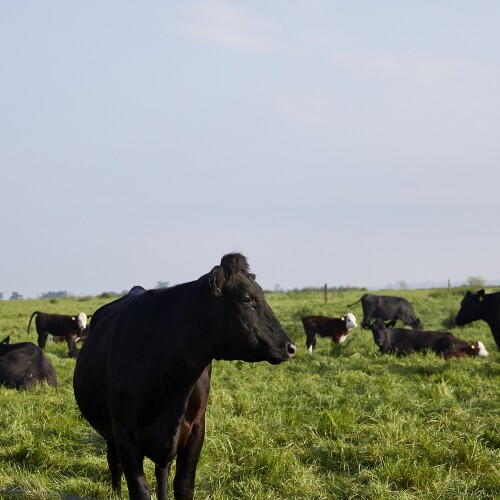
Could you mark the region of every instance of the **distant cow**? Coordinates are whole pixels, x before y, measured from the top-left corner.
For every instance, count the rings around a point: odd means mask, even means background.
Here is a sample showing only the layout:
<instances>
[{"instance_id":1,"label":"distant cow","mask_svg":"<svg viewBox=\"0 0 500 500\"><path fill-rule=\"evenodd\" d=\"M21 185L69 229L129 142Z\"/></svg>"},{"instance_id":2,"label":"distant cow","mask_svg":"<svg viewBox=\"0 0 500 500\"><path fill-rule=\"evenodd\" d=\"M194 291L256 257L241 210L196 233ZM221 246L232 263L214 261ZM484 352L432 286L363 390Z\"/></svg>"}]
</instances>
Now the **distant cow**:
<instances>
[{"instance_id":1,"label":"distant cow","mask_svg":"<svg viewBox=\"0 0 500 500\"><path fill-rule=\"evenodd\" d=\"M468 291L462 300L460 309L456 317L455 321L457 325L462 326L477 320L484 320L489 326L499 350L500 350L500 292L486 294L484 289L475 293Z\"/></svg>"},{"instance_id":2,"label":"distant cow","mask_svg":"<svg viewBox=\"0 0 500 500\"><path fill-rule=\"evenodd\" d=\"M471 343L457 338L451 332L431 331L420 331L398 328L386 328L384 324L381 320L377 320L371 325L374 341L382 354L390 353L394 353L400 356L428 350L431 350L438 354L442 354L447 351L458 350L466 350L470 348ZM481 342L478 342L479 350L478 356L488 356L488 353Z\"/></svg>"},{"instance_id":3,"label":"distant cow","mask_svg":"<svg viewBox=\"0 0 500 500\"><path fill-rule=\"evenodd\" d=\"M306 333L306 346L309 353L311 353L316 347L316 335L323 337L330 337L334 343L339 344L345 340L350 330L357 327L356 319L354 313L348 313L345 317L337 318L332 318L319 315L307 316L302 318L303 327Z\"/></svg>"},{"instance_id":4,"label":"distant cow","mask_svg":"<svg viewBox=\"0 0 500 500\"><path fill-rule=\"evenodd\" d=\"M220 265L195 281L163 289L146 290L141 287L133 287L127 295L102 307L94 314L88 336L77 358L73 383L76 401L86 419L106 439L108 460L113 489L120 493L122 471L125 475L131 499L150 499L151 493L143 469L144 456L154 461L158 488L157 497L161 500L167 499L168 477L172 462L176 457L176 473L174 481L174 498L193 499L196 468L205 435L205 412L210 386L211 364L212 359L241 360L249 362L266 361L274 365L288 360L296 353L296 348L265 300L263 291L249 270L246 258L240 254L228 254L223 257Z\"/></svg>"},{"instance_id":5,"label":"distant cow","mask_svg":"<svg viewBox=\"0 0 500 500\"><path fill-rule=\"evenodd\" d=\"M34 316L36 316L35 323L38 335L38 347L45 349L48 333L55 337L64 337L67 342L69 351L76 347L76 338L81 335L87 323L87 316L83 311L75 316L56 314L44 313L39 311L35 311L30 318L28 326L28 334L29 332L31 323Z\"/></svg>"},{"instance_id":6,"label":"distant cow","mask_svg":"<svg viewBox=\"0 0 500 500\"><path fill-rule=\"evenodd\" d=\"M346 307L350 307L361 301L364 316L361 324L362 328L369 329L371 321L378 318L384 320L390 320L390 326L394 326L397 320L399 320L415 329L423 329L422 324L415 314L409 302L405 299L400 297L376 295L372 294L364 294L359 300Z\"/></svg>"},{"instance_id":7,"label":"distant cow","mask_svg":"<svg viewBox=\"0 0 500 500\"><path fill-rule=\"evenodd\" d=\"M25 342L14 344L2 343L0 345L0 384L18 389L27 389L45 381L52 386L57 386L57 376L54 368L41 349L31 342Z\"/></svg>"},{"instance_id":8,"label":"distant cow","mask_svg":"<svg viewBox=\"0 0 500 500\"><path fill-rule=\"evenodd\" d=\"M469 341L469 346L461 349L455 349L442 352L444 357L447 360L453 358L457 358L472 357L484 355L485 351L487 353L483 343L479 341Z\"/></svg>"}]
</instances>

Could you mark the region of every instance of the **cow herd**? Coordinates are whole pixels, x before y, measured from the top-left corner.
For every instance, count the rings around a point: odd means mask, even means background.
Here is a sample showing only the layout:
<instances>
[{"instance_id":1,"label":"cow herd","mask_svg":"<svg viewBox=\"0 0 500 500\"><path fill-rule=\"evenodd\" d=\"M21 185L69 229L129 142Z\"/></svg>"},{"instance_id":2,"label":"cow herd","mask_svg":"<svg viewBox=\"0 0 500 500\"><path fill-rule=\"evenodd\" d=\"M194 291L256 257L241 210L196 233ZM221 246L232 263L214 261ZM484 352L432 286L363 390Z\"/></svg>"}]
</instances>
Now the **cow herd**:
<instances>
[{"instance_id":1,"label":"cow herd","mask_svg":"<svg viewBox=\"0 0 500 500\"><path fill-rule=\"evenodd\" d=\"M416 316L411 305L406 299L399 297L376 295L366 293L348 308L361 301L363 313L362 327L372 331L373 339L381 354L393 353L401 356L424 351L433 351L447 359L471 356L487 357L488 353L482 341L466 341L458 338L450 332L424 330L422 323ZM460 326L478 320L485 320L489 325L498 348L500 349L500 293L486 294L483 289L476 293L468 292L462 301L460 309L455 320L456 324ZM348 313L345 317L333 318L322 316L308 316L301 318L306 335L306 345L308 352L312 353L316 345L316 336L331 338L334 343L339 344L345 340L350 330L357 326L356 319L353 313ZM398 320L413 328L393 328Z\"/></svg>"},{"instance_id":2,"label":"cow herd","mask_svg":"<svg viewBox=\"0 0 500 500\"><path fill-rule=\"evenodd\" d=\"M144 458L148 457L154 464L158 499L166 499L171 465L176 459L176 470L173 485L175 499L193 499L196 469L205 434L205 414L210 388L212 360L266 361L274 365L293 359L297 349L266 301L263 292L243 255L233 253L222 256L221 263L196 280L169 288L148 290L136 285L124 296L99 308L93 315L88 328L86 313L70 316L33 312L28 324L28 331L34 316L38 337L38 346L29 342L10 344L6 338L0 345L0 383L20 389L45 381L52 386L58 384L55 370L43 352L49 334L67 341L69 355L76 358L73 385L76 402L83 416L106 441L108 462L113 489L120 494L122 474L125 478L131 499L150 499L152 494L143 469ZM363 311L362 327L371 330L380 353L410 354L414 352L431 350L445 357L486 356L487 352L481 341L464 341L447 332L425 331L408 301L402 298L364 294L360 300ZM481 319L487 322L500 350L500 293L486 294L482 290L476 293L467 292L455 322L462 325ZM330 337L335 344L341 344L357 324L355 314L349 313L342 317L308 316L302 318L308 352L312 353L316 346L316 337ZM394 328L397 320L412 328ZM76 347L77 340L84 337L81 350Z\"/></svg>"}]
</instances>

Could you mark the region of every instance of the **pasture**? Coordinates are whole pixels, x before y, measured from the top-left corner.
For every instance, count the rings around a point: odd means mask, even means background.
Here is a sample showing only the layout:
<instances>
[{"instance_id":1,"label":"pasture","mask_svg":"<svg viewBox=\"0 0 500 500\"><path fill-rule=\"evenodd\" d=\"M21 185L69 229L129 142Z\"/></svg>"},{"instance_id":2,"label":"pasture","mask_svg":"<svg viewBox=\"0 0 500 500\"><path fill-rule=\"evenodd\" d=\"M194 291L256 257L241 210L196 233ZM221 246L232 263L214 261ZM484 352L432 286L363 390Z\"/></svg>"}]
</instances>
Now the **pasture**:
<instances>
[{"instance_id":1,"label":"pasture","mask_svg":"<svg viewBox=\"0 0 500 500\"><path fill-rule=\"evenodd\" d=\"M207 433L197 472L195 499L419 499L500 498L500 356L487 325L480 321L459 329L452 324L465 290L380 291L407 298L426 329L449 330L464 340L482 340L491 355L485 359L471 358L446 361L433 354L419 354L401 358L379 355L370 331L355 328L342 346L334 347L329 339L318 339L315 353L308 355L300 317L313 314L337 316L347 313L346 304L353 303L362 295L361 291L331 292L325 305L322 291L267 293L268 301L299 350L293 361L277 366L222 361L214 363L207 419ZM72 377L75 360L66 357L66 343L48 343L45 351L58 373L59 387L41 386L23 393L0 386L0 499L39 499L116 498L111 490L103 440L80 415L73 397ZM69 298L8 301L0 301L0 340L9 334L12 342L37 341L34 327L29 337L26 330L30 314L36 310L63 314L92 313L111 298ZM155 487L153 465L146 461L149 483ZM350 308L362 322L361 305ZM129 498L125 486L123 498Z\"/></svg>"}]
</instances>

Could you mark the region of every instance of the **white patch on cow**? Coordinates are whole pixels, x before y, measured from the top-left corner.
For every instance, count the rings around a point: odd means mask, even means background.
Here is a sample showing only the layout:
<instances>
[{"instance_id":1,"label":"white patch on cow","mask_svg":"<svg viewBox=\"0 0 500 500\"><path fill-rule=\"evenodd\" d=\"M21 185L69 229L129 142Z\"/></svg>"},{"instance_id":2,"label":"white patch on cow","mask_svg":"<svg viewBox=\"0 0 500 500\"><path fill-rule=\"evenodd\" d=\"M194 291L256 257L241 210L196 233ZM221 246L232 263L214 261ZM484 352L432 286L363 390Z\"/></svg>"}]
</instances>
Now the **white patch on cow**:
<instances>
[{"instance_id":1,"label":"white patch on cow","mask_svg":"<svg viewBox=\"0 0 500 500\"><path fill-rule=\"evenodd\" d=\"M489 356L489 354L484 345L481 341L477 341L479 353L478 356L485 357Z\"/></svg>"},{"instance_id":2,"label":"white patch on cow","mask_svg":"<svg viewBox=\"0 0 500 500\"><path fill-rule=\"evenodd\" d=\"M309 353L310 354L312 354L313 350L312 344L307 350Z\"/></svg>"},{"instance_id":3,"label":"white patch on cow","mask_svg":"<svg viewBox=\"0 0 500 500\"><path fill-rule=\"evenodd\" d=\"M355 315L352 313L348 313L346 316L345 321L345 325L348 330L352 329L357 327L357 324Z\"/></svg>"},{"instance_id":4,"label":"white patch on cow","mask_svg":"<svg viewBox=\"0 0 500 500\"><path fill-rule=\"evenodd\" d=\"M347 335L342 335L339 339L339 343L340 343L344 342L347 337Z\"/></svg>"},{"instance_id":5,"label":"white patch on cow","mask_svg":"<svg viewBox=\"0 0 500 500\"><path fill-rule=\"evenodd\" d=\"M80 312L77 317L77 321L78 327L82 330L86 327L87 321L87 316L84 312Z\"/></svg>"}]
</instances>

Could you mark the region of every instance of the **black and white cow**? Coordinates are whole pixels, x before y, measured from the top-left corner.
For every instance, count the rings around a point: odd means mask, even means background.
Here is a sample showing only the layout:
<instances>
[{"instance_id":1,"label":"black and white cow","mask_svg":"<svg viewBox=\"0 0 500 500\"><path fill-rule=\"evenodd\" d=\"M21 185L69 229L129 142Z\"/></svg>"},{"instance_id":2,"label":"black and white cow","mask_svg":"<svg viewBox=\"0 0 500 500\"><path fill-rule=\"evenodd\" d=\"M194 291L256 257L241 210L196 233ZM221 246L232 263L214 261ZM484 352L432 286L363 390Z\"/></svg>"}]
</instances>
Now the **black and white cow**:
<instances>
[{"instance_id":1,"label":"black and white cow","mask_svg":"<svg viewBox=\"0 0 500 500\"><path fill-rule=\"evenodd\" d=\"M361 301L364 316L361 324L362 328L370 329L371 320L380 319L390 322L390 326L394 326L397 320L399 320L415 329L422 329L423 327L419 318L417 318L409 302L405 299L400 297L376 295L366 293L359 300L354 303L346 307L351 307Z\"/></svg>"},{"instance_id":2,"label":"black and white cow","mask_svg":"<svg viewBox=\"0 0 500 500\"><path fill-rule=\"evenodd\" d=\"M32 320L36 315L35 323L38 335L38 346L44 350L49 333L55 337L62 337L66 339L69 350L75 348L77 339L82 333L86 326L88 317L83 311L75 316L48 313L44 313L36 310L31 316L28 325L28 334Z\"/></svg>"}]
</instances>

